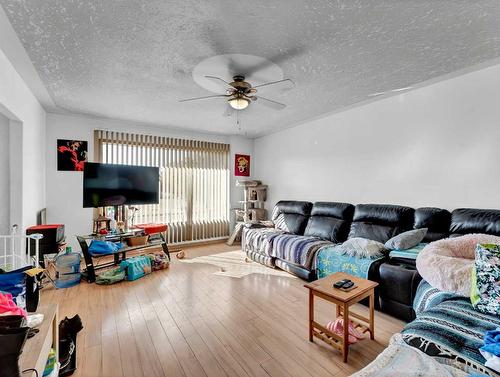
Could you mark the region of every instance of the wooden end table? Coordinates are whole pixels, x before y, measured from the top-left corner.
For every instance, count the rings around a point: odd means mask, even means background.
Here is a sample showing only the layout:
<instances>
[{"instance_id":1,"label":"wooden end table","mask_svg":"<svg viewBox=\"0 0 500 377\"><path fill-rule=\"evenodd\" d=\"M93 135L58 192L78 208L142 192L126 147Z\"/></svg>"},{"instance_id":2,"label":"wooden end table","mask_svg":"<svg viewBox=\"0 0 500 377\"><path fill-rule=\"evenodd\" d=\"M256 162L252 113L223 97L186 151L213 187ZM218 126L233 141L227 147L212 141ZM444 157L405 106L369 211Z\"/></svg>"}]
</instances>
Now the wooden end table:
<instances>
[{"instance_id":1,"label":"wooden end table","mask_svg":"<svg viewBox=\"0 0 500 377\"><path fill-rule=\"evenodd\" d=\"M370 340L374 340L374 316L375 294L374 290L378 283L365 279L353 276L342 272L338 272L323 278L304 285L309 291L309 339L312 343L314 337L318 338L337 349L342 353L343 361L347 362L349 342L348 341L348 325L350 320L358 330L363 333L370 332ZM332 303L336 304L336 317L342 316L344 319L343 336L340 336L330 331L324 326L318 323L314 319L314 299L316 296ZM370 313L368 318L356 313L350 311L349 307L353 305L368 297L369 297L369 307ZM351 279L357 287L348 292L333 287L334 283L343 279Z\"/></svg>"}]
</instances>

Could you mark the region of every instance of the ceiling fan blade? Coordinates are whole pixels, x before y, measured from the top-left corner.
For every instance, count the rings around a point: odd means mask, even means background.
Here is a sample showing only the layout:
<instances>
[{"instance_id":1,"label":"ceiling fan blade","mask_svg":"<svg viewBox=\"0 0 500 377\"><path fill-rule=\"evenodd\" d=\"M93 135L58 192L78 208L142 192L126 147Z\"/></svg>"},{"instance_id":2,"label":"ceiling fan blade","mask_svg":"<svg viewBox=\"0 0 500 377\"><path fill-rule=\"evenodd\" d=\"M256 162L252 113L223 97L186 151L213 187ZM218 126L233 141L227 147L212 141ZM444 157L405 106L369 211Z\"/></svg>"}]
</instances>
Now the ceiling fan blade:
<instances>
[{"instance_id":1,"label":"ceiling fan blade","mask_svg":"<svg viewBox=\"0 0 500 377\"><path fill-rule=\"evenodd\" d=\"M179 100L178 102L185 102L192 101L209 99L216 98L224 98L229 96L227 95L210 95L212 96L207 96L191 98Z\"/></svg>"},{"instance_id":2,"label":"ceiling fan blade","mask_svg":"<svg viewBox=\"0 0 500 377\"><path fill-rule=\"evenodd\" d=\"M270 82L254 86L252 87L255 88L259 88L272 86L276 88L289 89L294 88L295 84L292 80L288 79L282 79L284 80L273 81L275 82Z\"/></svg>"},{"instance_id":3,"label":"ceiling fan blade","mask_svg":"<svg viewBox=\"0 0 500 377\"><path fill-rule=\"evenodd\" d=\"M259 96L253 96L252 98L254 101L255 99L257 103L260 103L265 106L271 108L275 110L281 110L285 108L286 106L285 104L272 100Z\"/></svg>"},{"instance_id":4,"label":"ceiling fan blade","mask_svg":"<svg viewBox=\"0 0 500 377\"><path fill-rule=\"evenodd\" d=\"M225 110L223 114L224 117L229 117L234 114L234 109L228 104L230 103L226 103Z\"/></svg>"},{"instance_id":5,"label":"ceiling fan blade","mask_svg":"<svg viewBox=\"0 0 500 377\"><path fill-rule=\"evenodd\" d=\"M211 80L212 81L217 83L218 84L225 84L225 87L231 87L229 82L221 78L214 76L205 75L204 77Z\"/></svg>"},{"instance_id":6,"label":"ceiling fan blade","mask_svg":"<svg viewBox=\"0 0 500 377\"><path fill-rule=\"evenodd\" d=\"M298 56L304 54L305 48L301 46L297 46L289 49L281 53L272 56L266 59L268 60L247 69L243 72L246 76L250 76L251 74L255 73L260 70L266 68L273 63L278 65L283 62L293 57Z\"/></svg>"}]
</instances>

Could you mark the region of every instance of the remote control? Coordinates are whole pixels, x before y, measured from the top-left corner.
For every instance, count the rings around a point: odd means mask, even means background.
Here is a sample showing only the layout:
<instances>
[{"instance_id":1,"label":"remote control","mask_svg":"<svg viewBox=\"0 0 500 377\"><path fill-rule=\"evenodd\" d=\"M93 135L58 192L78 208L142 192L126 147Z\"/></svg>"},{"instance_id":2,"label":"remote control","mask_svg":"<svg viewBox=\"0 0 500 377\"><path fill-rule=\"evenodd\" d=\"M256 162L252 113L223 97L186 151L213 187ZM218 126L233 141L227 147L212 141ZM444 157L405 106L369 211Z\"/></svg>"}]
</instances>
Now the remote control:
<instances>
[{"instance_id":1,"label":"remote control","mask_svg":"<svg viewBox=\"0 0 500 377\"><path fill-rule=\"evenodd\" d=\"M342 287L344 289L348 289L354 286L354 282L353 282L349 280L349 281L345 283Z\"/></svg>"},{"instance_id":2,"label":"remote control","mask_svg":"<svg viewBox=\"0 0 500 377\"><path fill-rule=\"evenodd\" d=\"M345 279L338 281L337 282L333 284L334 288L338 288L339 289L343 287L344 285L345 284L351 280L348 279Z\"/></svg>"}]
</instances>

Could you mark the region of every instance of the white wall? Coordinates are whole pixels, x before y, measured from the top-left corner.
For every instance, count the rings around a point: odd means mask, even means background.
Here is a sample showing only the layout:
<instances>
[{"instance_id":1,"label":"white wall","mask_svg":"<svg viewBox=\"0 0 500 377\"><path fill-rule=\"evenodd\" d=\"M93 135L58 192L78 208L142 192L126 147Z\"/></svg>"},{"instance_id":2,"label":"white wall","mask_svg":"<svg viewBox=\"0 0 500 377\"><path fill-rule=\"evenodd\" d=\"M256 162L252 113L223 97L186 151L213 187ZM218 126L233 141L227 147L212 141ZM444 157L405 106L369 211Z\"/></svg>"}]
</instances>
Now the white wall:
<instances>
[{"instance_id":1,"label":"white wall","mask_svg":"<svg viewBox=\"0 0 500 377\"><path fill-rule=\"evenodd\" d=\"M255 176L270 185L268 206L282 199L341 201L356 203L390 203L417 206L436 206L450 209L462 206L500 208L499 188L500 184L500 64L412 91L319 119L255 140Z\"/></svg>"},{"instance_id":2,"label":"white wall","mask_svg":"<svg viewBox=\"0 0 500 377\"><path fill-rule=\"evenodd\" d=\"M81 116L73 116L54 114L47 114L46 154L47 158L46 170L47 182L47 222L52 223L65 223L67 240L76 248L76 242L75 235L89 233L92 229L92 219L93 213L92 209L82 209L82 196L83 174L79 172L73 172L57 171L56 146L57 139L75 139L88 141L88 150L89 161L93 161L94 145L93 147L94 129L102 129L126 132L142 133L163 136L184 138L215 142L230 143L230 160L234 161L234 153L253 153L253 140L235 136L230 137L224 136L204 134L162 127L157 127L120 121L98 119ZM231 171L231 207L235 206L239 196L235 193L234 184L234 166Z\"/></svg>"},{"instance_id":3,"label":"white wall","mask_svg":"<svg viewBox=\"0 0 500 377\"><path fill-rule=\"evenodd\" d=\"M10 138L9 133L10 123L8 118L0 114L0 210L0 234L7 234L10 228L10 155Z\"/></svg>"},{"instance_id":4,"label":"white wall","mask_svg":"<svg viewBox=\"0 0 500 377\"><path fill-rule=\"evenodd\" d=\"M23 228L36 223L36 215L39 210L45 207L45 112L38 101L14 68L1 49L0 50L0 113L9 118L10 132L11 159L10 164L13 169L11 176L11 201L14 207L11 213L11 222L19 224ZM0 36L0 49L3 42L1 34Z\"/></svg>"}]
</instances>

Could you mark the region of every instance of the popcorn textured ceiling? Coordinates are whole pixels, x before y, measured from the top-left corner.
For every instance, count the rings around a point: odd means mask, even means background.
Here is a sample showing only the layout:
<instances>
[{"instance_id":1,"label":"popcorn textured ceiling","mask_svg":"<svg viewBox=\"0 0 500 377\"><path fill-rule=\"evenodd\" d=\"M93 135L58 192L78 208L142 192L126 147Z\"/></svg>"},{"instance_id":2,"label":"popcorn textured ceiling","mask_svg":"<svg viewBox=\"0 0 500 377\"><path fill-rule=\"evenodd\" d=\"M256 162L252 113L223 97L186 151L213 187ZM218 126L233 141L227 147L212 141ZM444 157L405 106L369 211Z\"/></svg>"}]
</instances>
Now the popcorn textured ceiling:
<instances>
[{"instance_id":1,"label":"popcorn textured ceiling","mask_svg":"<svg viewBox=\"0 0 500 377\"><path fill-rule=\"evenodd\" d=\"M277 111L253 105L241 113L240 120L249 136L257 136L370 99L371 94L412 85L496 58L500 56L500 4L498 0L485 1L455 0L451 1L329 0L308 1L296 0L213 0L143 1L133 0L95 1L73 0L0 0L1 4L56 105L61 109L77 113L226 134L239 134L233 118L223 117L224 101L220 99L178 104L179 99L213 94L196 84L191 75L194 67L201 61L211 56L234 53L261 56L279 65L285 76L295 81L296 87L286 93L264 88L260 95L288 104L286 109Z\"/></svg>"}]
</instances>

